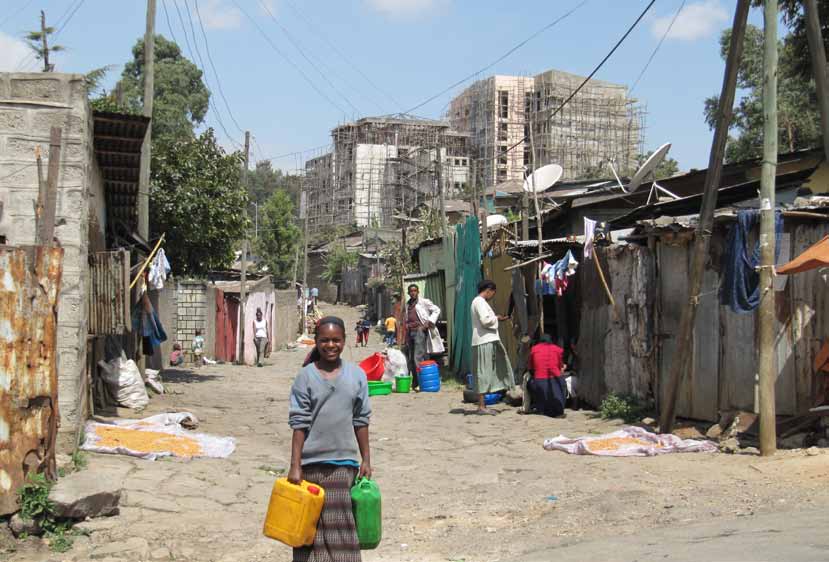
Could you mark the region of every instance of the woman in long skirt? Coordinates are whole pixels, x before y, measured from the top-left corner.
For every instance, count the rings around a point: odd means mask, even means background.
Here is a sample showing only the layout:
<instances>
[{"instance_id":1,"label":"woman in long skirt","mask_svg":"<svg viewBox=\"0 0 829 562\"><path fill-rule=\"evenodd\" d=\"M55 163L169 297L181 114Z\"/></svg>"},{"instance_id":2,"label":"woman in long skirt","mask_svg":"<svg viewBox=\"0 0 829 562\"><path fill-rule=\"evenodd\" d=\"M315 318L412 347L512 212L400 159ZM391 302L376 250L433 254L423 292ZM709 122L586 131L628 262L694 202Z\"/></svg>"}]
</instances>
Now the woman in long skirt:
<instances>
[{"instance_id":1,"label":"woman in long skirt","mask_svg":"<svg viewBox=\"0 0 829 562\"><path fill-rule=\"evenodd\" d=\"M473 299L471 306L472 328L472 367L476 390L479 396L479 404L476 414L495 415L496 411L485 407L484 394L510 390L514 385L512 367L498 332L498 323L509 317L496 315L489 303L496 293L496 284L488 279L478 284L478 296Z\"/></svg>"},{"instance_id":2,"label":"woman in long skirt","mask_svg":"<svg viewBox=\"0 0 829 562\"><path fill-rule=\"evenodd\" d=\"M336 317L327 317L320 320L315 337L316 344L309 361L298 374L293 384L290 398L289 425L293 430L291 463L287 479L297 484L304 480L321 486L325 492L325 500L313 545L294 549L293 562L361 562L360 550L352 508L350 490L357 477L372 477L368 426L371 413L365 375L357 365L342 361L340 357L345 344L346 333L343 321Z\"/></svg>"}]
</instances>

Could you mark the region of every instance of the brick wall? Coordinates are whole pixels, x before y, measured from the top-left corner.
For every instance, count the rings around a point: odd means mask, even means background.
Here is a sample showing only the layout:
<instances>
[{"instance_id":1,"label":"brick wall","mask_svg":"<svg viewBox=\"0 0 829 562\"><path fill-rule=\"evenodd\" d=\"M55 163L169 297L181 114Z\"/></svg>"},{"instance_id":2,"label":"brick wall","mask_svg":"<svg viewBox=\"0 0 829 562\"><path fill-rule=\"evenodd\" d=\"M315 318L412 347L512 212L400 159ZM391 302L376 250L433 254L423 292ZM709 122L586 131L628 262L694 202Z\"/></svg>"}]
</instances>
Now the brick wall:
<instances>
[{"instance_id":1,"label":"brick wall","mask_svg":"<svg viewBox=\"0 0 829 562\"><path fill-rule=\"evenodd\" d=\"M38 187L35 147L41 146L44 176L48 168L50 128L54 126L62 127L62 148L58 186L55 235L65 250L61 291L59 301L57 346L58 353L59 403L62 430L73 430L80 419L79 386L86 369L88 255L91 230L102 232L104 225L97 224L90 230L90 216L102 217L103 190L93 151L91 113L87 102L86 89L82 75L48 73L0 73L0 219L0 233L9 245L31 245L35 243L35 203L38 193Z\"/></svg>"}]
</instances>

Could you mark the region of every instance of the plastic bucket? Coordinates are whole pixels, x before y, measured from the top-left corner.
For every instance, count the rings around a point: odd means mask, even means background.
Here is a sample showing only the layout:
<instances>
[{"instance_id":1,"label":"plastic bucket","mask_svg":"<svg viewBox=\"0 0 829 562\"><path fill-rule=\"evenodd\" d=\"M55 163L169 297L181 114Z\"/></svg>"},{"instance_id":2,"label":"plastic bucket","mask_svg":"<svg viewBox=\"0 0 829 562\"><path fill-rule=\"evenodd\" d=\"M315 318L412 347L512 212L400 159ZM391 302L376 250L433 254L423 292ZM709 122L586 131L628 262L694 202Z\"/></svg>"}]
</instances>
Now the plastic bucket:
<instances>
[{"instance_id":1,"label":"plastic bucket","mask_svg":"<svg viewBox=\"0 0 829 562\"><path fill-rule=\"evenodd\" d=\"M395 393L409 393L411 388L412 376L395 376Z\"/></svg>"}]
</instances>

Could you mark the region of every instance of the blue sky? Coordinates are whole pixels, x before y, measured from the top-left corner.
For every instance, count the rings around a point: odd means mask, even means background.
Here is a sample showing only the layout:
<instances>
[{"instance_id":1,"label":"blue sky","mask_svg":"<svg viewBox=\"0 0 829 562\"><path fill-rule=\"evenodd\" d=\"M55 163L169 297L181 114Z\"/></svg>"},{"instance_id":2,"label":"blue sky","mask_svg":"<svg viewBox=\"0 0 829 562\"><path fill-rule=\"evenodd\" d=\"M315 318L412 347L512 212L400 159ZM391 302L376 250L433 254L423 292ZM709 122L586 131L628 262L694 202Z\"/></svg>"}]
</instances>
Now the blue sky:
<instances>
[{"instance_id":1,"label":"blue sky","mask_svg":"<svg viewBox=\"0 0 829 562\"><path fill-rule=\"evenodd\" d=\"M273 162L275 166L291 171L329 142L332 126L355 117L405 111L492 62L516 44L579 4L583 0L525 0L517 3L500 0L187 0L158 0L157 31L170 38L165 6L176 38L188 55L177 5L190 35L190 11L215 103L206 120L229 149L244 136L230 118L209 65L194 2L206 27L207 43L235 121L254 135L253 159L286 155ZM673 156L683 169L706 167L711 135L702 118L703 100L720 90L724 65L719 55L718 36L732 22L734 3L724 0L686 0L683 10L634 93L647 107L646 150L671 140ZM46 9L48 20L63 28L56 40L68 50L55 56L58 71L81 72L109 64L119 65L107 79L111 87L145 26L145 2L137 0L0 0L0 71L36 67L20 39L24 32L38 25L39 9ZM553 68L586 76L647 5L647 0L589 0L564 21L540 35L484 74L533 74ZM631 86L683 1L660 0L596 77ZM427 118L441 115L452 96L468 82L414 112ZM264 38L245 14L255 19L276 49ZM762 14L754 9L749 20L762 26ZM233 141L221 130L220 119Z\"/></svg>"}]
</instances>

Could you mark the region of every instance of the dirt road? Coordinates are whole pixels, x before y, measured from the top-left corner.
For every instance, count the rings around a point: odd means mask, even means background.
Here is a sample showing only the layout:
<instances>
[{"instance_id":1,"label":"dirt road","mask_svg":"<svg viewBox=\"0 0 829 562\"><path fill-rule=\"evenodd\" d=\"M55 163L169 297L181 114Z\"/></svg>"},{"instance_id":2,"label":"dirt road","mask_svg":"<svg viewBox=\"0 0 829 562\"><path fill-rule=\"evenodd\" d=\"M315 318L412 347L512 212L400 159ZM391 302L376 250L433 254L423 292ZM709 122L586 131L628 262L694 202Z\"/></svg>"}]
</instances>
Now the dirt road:
<instances>
[{"instance_id":1,"label":"dirt road","mask_svg":"<svg viewBox=\"0 0 829 562\"><path fill-rule=\"evenodd\" d=\"M383 491L384 541L376 551L363 553L366 562L543 560L547 549L628 535L656 526L678 529L696 522L738 517L747 522L758 514L795 512L824 505L829 497L829 456L789 452L771 460L746 455L694 454L622 459L572 456L542 450L543 439L561 434L572 436L609 431L620 424L600 420L585 412L570 412L566 420L520 415L504 405L496 418L466 415L472 408L461 403L461 388L445 386L441 392L384 396L373 398L372 441L375 475ZM153 399L144 416L166 411L191 411L201 419L200 431L237 438L237 449L229 459L163 460L152 462L118 456L90 455L88 471L125 482L121 516L84 523L92 534L78 539L74 550L60 555L25 545L9 559L15 562L102 560L108 561L175 560L206 562L290 561L290 549L262 537L261 526L274 475L288 467L290 434L287 424L288 390L306 350L273 353L264 369L217 365L195 371L169 370L164 377L170 393ZM358 360L381 348L378 335L372 334L369 348L354 349L351 332L347 359ZM356 312L329 306L325 312L342 314L352 326Z\"/></svg>"}]
</instances>

